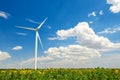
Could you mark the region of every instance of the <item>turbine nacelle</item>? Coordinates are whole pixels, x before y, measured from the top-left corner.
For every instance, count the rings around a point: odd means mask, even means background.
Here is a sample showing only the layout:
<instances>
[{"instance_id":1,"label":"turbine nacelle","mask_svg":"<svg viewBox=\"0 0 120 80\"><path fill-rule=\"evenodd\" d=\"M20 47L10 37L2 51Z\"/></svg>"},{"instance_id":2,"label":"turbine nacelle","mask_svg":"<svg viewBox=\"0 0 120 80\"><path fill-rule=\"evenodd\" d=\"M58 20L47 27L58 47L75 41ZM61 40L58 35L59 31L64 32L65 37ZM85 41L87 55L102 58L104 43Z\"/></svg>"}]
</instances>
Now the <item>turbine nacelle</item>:
<instances>
[{"instance_id":1,"label":"turbine nacelle","mask_svg":"<svg viewBox=\"0 0 120 80\"><path fill-rule=\"evenodd\" d=\"M35 31L38 31L40 29L36 28Z\"/></svg>"}]
</instances>

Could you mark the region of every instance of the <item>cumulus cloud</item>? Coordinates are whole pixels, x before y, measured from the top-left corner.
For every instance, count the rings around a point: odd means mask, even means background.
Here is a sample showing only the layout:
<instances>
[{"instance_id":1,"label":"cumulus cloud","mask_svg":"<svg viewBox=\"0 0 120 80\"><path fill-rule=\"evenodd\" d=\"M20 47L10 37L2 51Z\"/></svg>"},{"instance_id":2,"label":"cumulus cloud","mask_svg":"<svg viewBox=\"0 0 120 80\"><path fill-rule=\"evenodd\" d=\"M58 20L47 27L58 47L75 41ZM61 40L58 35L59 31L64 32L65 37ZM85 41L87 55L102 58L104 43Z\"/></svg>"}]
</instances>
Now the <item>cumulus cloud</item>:
<instances>
[{"instance_id":1,"label":"cumulus cloud","mask_svg":"<svg viewBox=\"0 0 120 80\"><path fill-rule=\"evenodd\" d=\"M100 32L97 33L99 34L111 34L116 33L120 31L120 27L115 27L113 28L107 28Z\"/></svg>"},{"instance_id":2,"label":"cumulus cloud","mask_svg":"<svg viewBox=\"0 0 120 80\"><path fill-rule=\"evenodd\" d=\"M74 62L78 61L77 62L89 59L99 58L101 55L97 50L88 48L83 46L77 45L69 45L65 47L61 46L57 48L58 47L52 47L48 49L48 50L44 52L46 55L47 56L44 56L38 57L38 64L42 63L43 64L45 65L46 62L46 64L50 64L57 63L55 64L62 63L64 66L64 61L65 63L69 61L72 62L70 61ZM30 58L32 59L29 59L25 61L24 61L21 63L27 66L32 65L30 66L34 66L34 58Z\"/></svg>"},{"instance_id":3,"label":"cumulus cloud","mask_svg":"<svg viewBox=\"0 0 120 80\"><path fill-rule=\"evenodd\" d=\"M107 0L107 4L111 4L110 8L109 8L111 12L116 13L120 12L120 0Z\"/></svg>"},{"instance_id":4,"label":"cumulus cloud","mask_svg":"<svg viewBox=\"0 0 120 80\"><path fill-rule=\"evenodd\" d=\"M81 60L88 59L96 57L100 57L101 55L99 52L94 49L91 49L84 46L76 45L69 45L65 47L62 46L58 48L56 47L52 47L50 48L46 51L45 52L46 54L54 59L67 59L70 60L68 59L75 60Z\"/></svg>"},{"instance_id":5,"label":"cumulus cloud","mask_svg":"<svg viewBox=\"0 0 120 80\"><path fill-rule=\"evenodd\" d=\"M88 17L93 16L95 17L96 16L96 12L91 12L93 13L90 13L89 12Z\"/></svg>"},{"instance_id":6,"label":"cumulus cloud","mask_svg":"<svg viewBox=\"0 0 120 80\"><path fill-rule=\"evenodd\" d=\"M9 15L10 14L2 11L0 11L0 17L5 18L3 19L7 19Z\"/></svg>"},{"instance_id":7,"label":"cumulus cloud","mask_svg":"<svg viewBox=\"0 0 120 80\"><path fill-rule=\"evenodd\" d=\"M16 46L11 49L16 51L17 50L22 50L23 47L21 46Z\"/></svg>"},{"instance_id":8,"label":"cumulus cloud","mask_svg":"<svg viewBox=\"0 0 120 80\"><path fill-rule=\"evenodd\" d=\"M56 32L57 36L55 39L55 37L52 39L64 40L70 37L76 37L77 41L80 45L85 46L91 48L97 49L102 48L106 48L112 46L113 44L108 38L101 36L96 35L92 28L90 28L88 23L86 22L80 22L82 23L78 23L74 28L71 28L67 30L59 30Z\"/></svg>"},{"instance_id":9,"label":"cumulus cloud","mask_svg":"<svg viewBox=\"0 0 120 80\"><path fill-rule=\"evenodd\" d=\"M7 60L5 59L11 58L11 57L8 52L4 52L0 51L0 61L3 60Z\"/></svg>"},{"instance_id":10,"label":"cumulus cloud","mask_svg":"<svg viewBox=\"0 0 120 80\"><path fill-rule=\"evenodd\" d=\"M107 56L103 57L101 56L100 58L96 57L98 58L93 58L88 60L84 60L78 59L80 60L74 59L75 60L71 59L65 59L57 60L53 60L53 58L48 57L48 60L47 57L43 57L43 58L41 57L37 57L39 58L38 61L38 67L41 68L48 68L52 67L59 68L59 67L66 68L84 68L93 67L91 68L95 67L99 67L97 66L101 67L114 68L118 67L119 69L120 65L119 63L120 59L120 54L118 53L113 54L115 55L111 54L105 53L103 54ZM28 67L30 68L34 68L34 58L33 58L26 60L22 62L23 66L23 67L28 68Z\"/></svg>"}]
</instances>

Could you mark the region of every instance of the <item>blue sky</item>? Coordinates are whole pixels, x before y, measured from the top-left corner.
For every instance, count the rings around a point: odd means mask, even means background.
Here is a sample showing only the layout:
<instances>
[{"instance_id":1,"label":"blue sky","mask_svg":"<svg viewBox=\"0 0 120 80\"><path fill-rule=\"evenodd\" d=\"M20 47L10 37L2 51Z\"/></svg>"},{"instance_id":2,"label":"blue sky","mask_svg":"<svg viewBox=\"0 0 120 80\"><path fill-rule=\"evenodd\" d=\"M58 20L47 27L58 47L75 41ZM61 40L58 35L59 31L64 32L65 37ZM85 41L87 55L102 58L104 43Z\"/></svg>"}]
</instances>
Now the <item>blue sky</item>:
<instances>
[{"instance_id":1,"label":"blue sky","mask_svg":"<svg viewBox=\"0 0 120 80\"><path fill-rule=\"evenodd\" d=\"M49 18L47 20L40 29L39 32L43 45L43 50L39 42L38 49L38 67L40 68L55 67L99 67L97 66L104 67L120 67L119 61L120 53L120 34L120 19L119 21L120 15L120 1L118 0L63 0L57 0L59 1L53 0L22 0L20 1L16 0L12 1L2 0L0 2L0 64L0 68L33 68L34 66L34 52L35 36L35 32L18 28L16 26L30 27L35 28L47 17Z\"/></svg>"}]
</instances>

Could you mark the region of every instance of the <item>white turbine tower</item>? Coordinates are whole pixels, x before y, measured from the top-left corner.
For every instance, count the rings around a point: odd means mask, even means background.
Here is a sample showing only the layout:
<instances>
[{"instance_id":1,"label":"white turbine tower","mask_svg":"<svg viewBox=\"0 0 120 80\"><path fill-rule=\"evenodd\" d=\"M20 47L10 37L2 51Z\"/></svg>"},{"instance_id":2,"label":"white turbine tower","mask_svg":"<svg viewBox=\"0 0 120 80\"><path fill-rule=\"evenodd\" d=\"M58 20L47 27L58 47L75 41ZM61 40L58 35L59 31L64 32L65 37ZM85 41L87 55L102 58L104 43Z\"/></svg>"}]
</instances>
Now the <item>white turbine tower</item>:
<instances>
[{"instance_id":1,"label":"white turbine tower","mask_svg":"<svg viewBox=\"0 0 120 80\"><path fill-rule=\"evenodd\" d=\"M47 19L48 18L44 19L44 21L36 28L29 28L20 26L16 26L16 27L25 29L30 30L32 30L36 32L35 41L35 55L34 62L35 60L34 68L36 71L37 67L37 53L38 49L37 51L38 47L38 39L39 39L42 49L43 47L42 42L39 34L38 31L45 22Z\"/></svg>"}]
</instances>

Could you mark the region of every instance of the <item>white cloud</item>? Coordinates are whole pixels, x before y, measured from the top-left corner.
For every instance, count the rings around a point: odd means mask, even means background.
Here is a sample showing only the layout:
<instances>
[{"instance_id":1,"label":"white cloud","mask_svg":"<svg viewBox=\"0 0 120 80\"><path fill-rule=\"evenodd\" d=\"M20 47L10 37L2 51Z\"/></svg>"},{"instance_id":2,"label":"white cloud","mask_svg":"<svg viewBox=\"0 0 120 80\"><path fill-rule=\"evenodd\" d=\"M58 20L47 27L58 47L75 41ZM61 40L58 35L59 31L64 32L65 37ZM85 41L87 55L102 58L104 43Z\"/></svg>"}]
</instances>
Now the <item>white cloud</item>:
<instances>
[{"instance_id":1,"label":"white cloud","mask_svg":"<svg viewBox=\"0 0 120 80\"><path fill-rule=\"evenodd\" d=\"M65 66L67 67L69 66L65 64L69 62L69 64L74 63L77 61L77 62L86 60L90 59L99 58L101 55L97 50L88 48L83 46L77 45L69 45L65 47L62 46L57 48L58 47L52 47L48 49L48 50L44 52L46 55L47 56L44 56L38 57L38 67L41 67L42 65L43 68L48 67L53 67L57 66L55 67L60 67L60 65L60 64L58 63L60 63L64 66L61 66L61 67ZM30 58L30 59L24 61L21 63L25 66L23 67L29 67L33 68L34 66L34 58ZM55 63L59 65L54 65ZM46 65L49 64L51 65Z\"/></svg>"},{"instance_id":2,"label":"white cloud","mask_svg":"<svg viewBox=\"0 0 120 80\"><path fill-rule=\"evenodd\" d=\"M48 40L56 40L60 38L58 37L52 37L48 38Z\"/></svg>"},{"instance_id":3,"label":"white cloud","mask_svg":"<svg viewBox=\"0 0 120 80\"><path fill-rule=\"evenodd\" d=\"M8 52L4 52L0 51L0 61L3 60L7 60L5 59L11 58L11 57Z\"/></svg>"},{"instance_id":4,"label":"white cloud","mask_svg":"<svg viewBox=\"0 0 120 80\"><path fill-rule=\"evenodd\" d=\"M92 21L88 22L91 24L94 22Z\"/></svg>"},{"instance_id":5,"label":"white cloud","mask_svg":"<svg viewBox=\"0 0 120 80\"><path fill-rule=\"evenodd\" d=\"M54 36L53 40L54 38L59 40L64 40L70 37L76 37L77 41L77 43L78 41L80 45L85 46L91 48L97 49L102 48L106 48L112 46L113 44L110 40L105 37L96 35L92 28L90 28L88 23L86 22L80 22L82 23L78 23L78 25L77 25L73 28L71 28L67 30L59 30L56 32L57 36L56 38Z\"/></svg>"},{"instance_id":6,"label":"white cloud","mask_svg":"<svg viewBox=\"0 0 120 80\"><path fill-rule=\"evenodd\" d=\"M96 16L96 12L91 12L93 13L90 13L89 12L88 17L93 16L95 17Z\"/></svg>"},{"instance_id":7,"label":"white cloud","mask_svg":"<svg viewBox=\"0 0 120 80\"><path fill-rule=\"evenodd\" d=\"M25 36L28 34L24 33L17 32L16 34L20 35Z\"/></svg>"},{"instance_id":8,"label":"white cloud","mask_svg":"<svg viewBox=\"0 0 120 80\"><path fill-rule=\"evenodd\" d=\"M0 17L5 18L3 19L7 19L9 15L8 13L1 11L0 12Z\"/></svg>"},{"instance_id":9,"label":"white cloud","mask_svg":"<svg viewBox=\"0 0 120 80\"><path fill-rule=\"evenodd\" d=\"M16 46L11 49L13 50L22 50L23 47L21 46Z\"/></svg>"},{"instance_id":10,"label":"white cloud","mask_svg":"<svg viewBox=\"0 0 120 80\"><path fill-rule=\"evenodd\" d=\"M99 34L109 34L116 33L120 31L120 27L115 27L113 28L107 28L100 32L97 33Z\"/></svg>"},{"instance_id":11,"label":"white cloud","mask_svg":"<svg viewBox=\"0 0 120 80\"><path fill-rule=\"evenodd\" d=\"M93 49L88 48L84 46L76 45L67 45L69 46L65 47L62 46L58 48L56 47L52 47L50 48L46 51L45 52L46 54L54 59L68 59L69 61L69 59L74 61L75 60L81 60L88 59L96 57L100 57L101 55L99 52Z\"/></svg>"},{"instance_id":12,"label":"white cloud","mask_svg":"<svg viewBox=\"0 0 120 80\"><path fill-rule=\"evenodd\" d=\"M102 67L113 68L117 68L115 67L119 68L120 66L119 62L120 60L120 54L117 53L113 54L115 55L111 54L105 53L107 54L103 54L107 56L103 57L103 56L99 58L97 57L98 58L94 58L86 60L77 60L77 58L73 60L74 59L68 59L54 60L50 58L51 59L47 59L47 57L45 57L42 58L45 58L45 60L40 57L38 57L38 68L48 68L53 67L58 68L62 67L60 68L87 68L91 67L89 68L93 67L91 68L96 67ZM32 58L27 60L26 60L22 62L22 67L25 68L34 68L34 58ZM16 65L16 67L20 67L17 65L20 65L20 61L19 64ZM40 58L41 60L39 60Z\"/></svg>"},{"instance_id":13,"label":"white cloud","mask_svg":"<svg viewBox=\"0 0 120 80\"><path fill-rule=\"evenodd\" d=\"M92 12L88 14L88 17L94 16L93 17L97 16L97 12ZM103 15L104 14L103 10L100 10L98 13L99 15Z\"/></svg>"},{"instance_id":14,"label":"white cloud","mask_svg":"<svg viewBox=\"0 0 120 80\"><path fill-rule=\"evenodd\" d=\"M105 14L103 12L103 10L100 10L99 14L101 15Z\"/></svg>"},{"instance_id":15,"label":"white cloud","mask_svg":"<svg viewBox=\"0 0 120 80\"><path fill-rule=\"evenodd\" d=\"M110 6L110 11L114 13L116 13L120 12L120 0L107 0L107 4L111 4L113 6Z\"/></svg>"},{"instance_id":16,"label":"white cloud","mask_svg":"<svg viewBox=\"0 0 120 80\"><path fill-rule=\"evenodd\" d=\"M36 21L35 21L31 19L26 19L27 21L32 23L39 24L41 23Z\"/></svg>"}]
</instances>

